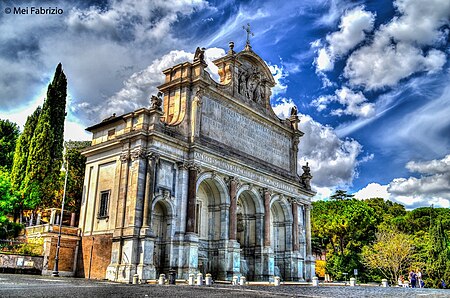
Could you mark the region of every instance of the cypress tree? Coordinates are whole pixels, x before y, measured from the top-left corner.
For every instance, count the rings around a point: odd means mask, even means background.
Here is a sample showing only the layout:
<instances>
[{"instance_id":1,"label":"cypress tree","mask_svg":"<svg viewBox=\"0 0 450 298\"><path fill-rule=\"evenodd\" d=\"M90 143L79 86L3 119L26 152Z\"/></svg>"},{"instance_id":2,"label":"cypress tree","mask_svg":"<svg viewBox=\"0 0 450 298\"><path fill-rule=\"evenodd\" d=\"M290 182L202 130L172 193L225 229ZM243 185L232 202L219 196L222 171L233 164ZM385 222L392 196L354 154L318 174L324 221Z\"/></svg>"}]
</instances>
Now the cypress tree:
<instances>
[{"instance_id":1,"label":"cypress tree","mask_svg":"<svg viewBox=\"0 0 450 298\"><path fill-rule=\"evenodd\" d=\"M58 63L52 83L48 85L47 96L33 136L30 143L26 172L23 189L24 195L24 202L29 208L33 209L37 207L50 207L59 185L58 180L62 163L64 126L67 89L67 81L62 69L62 65Z\"/></svg>"},{"instance_id":2,"label":"cypress tree","mask_svg":"<svg viewBox=\"0 0 450 298\"><path fill-rule=\"evenodd\" d=\"M17 139L19 135L19 128L16 123L11 122L8 120L0 120L0 167L4 167L6 170L10 170L12 166L14 153Z\"/></svg>"},{"instance_id":3,"label":"cypress tree","mask_svg":"<svg viewBox=\"0 0 450 298\"><path fill-rule=\"evenodd\" d=\"M14 153L13 164L11 172L11 186L14 191L20 191L21 187L26 175L27 164L30 144L41 112L41 107L39 106L27 119L23 131L20 135L17 141L16 147Z\"/></svg>"},{"instance_id":4,"label":"cypress tree","mask_svg":"<svg viewBox=\"0 0 450 298\"><path fill-rule=\"evenodd\" d=\"M446 235L442 226L442 221L439 219L431 225L429 235L430 233L430 241L428 249L428 257L427 272L428 278L427 282L429 287L439 287L441 283L441 280L443 280L447 283L449 283L450 273L450 265L449 261L450 257L450 252L448 248Z\"/></svg>"}]
</instances>

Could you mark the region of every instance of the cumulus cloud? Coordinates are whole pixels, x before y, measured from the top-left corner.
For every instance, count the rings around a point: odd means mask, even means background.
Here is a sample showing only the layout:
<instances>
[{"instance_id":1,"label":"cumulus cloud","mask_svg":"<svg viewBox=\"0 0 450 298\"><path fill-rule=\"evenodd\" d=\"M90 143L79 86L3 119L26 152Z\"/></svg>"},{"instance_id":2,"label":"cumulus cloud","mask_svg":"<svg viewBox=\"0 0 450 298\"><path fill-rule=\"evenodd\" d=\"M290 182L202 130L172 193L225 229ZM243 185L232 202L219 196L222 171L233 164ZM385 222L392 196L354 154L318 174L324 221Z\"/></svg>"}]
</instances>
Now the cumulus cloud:
<instances>
[{"instance_id":1,"label":"cumulus cloud","mask_svg":"<svg viewBox=\"0 0 450 298\"><path fill-rule=\"evenodd\" d=\"M434 47L439 45L439 41L445 36L448 37L448 30L443 29L449 24L450 10L450 2L445 0L431 0L426 2L419 0L398 0L393 2L399 14L388 23L383 25L376 31L372 42L360 48L351 54L347 61L344 71L344 75L349 81L351 85L362 86L368 90L378 89L394 86L401 80L419 72L434 73L442 69L447 60L446 53Z\"/></svg>"},{"instance_id":2,"label":"cumulus cloud","mask_svg":"<svg viewBox=\"0 0 450 298\"><path fill-rule=\"evenodd\" d=\"M364 199L376 197L380 197L386 199L397 202L404 205L409 209L413 209L418 207L429 206L432 204L437 207L450 208L450 155L446 155L444 158L425 161L411 161L406 164L406 167L412 174L419 173L419 177L411 176L407 178L396 178L386 185L381 185L377 183L371 183L362 189L355 193L355 197L359 199Z\"/></svg>"},{"instance_id":3,"label":"cumulus cloud","mask_svg":"<svg viewBox=\"0 0 450 298\"><path fill-rule=\"evenodd\" d=\"M73 106L74 108L85 109L89 107L90 112L105 117L114 113L121 114L132 111L141 107L149 105L149 97L158 92L157 87L164 82L164 75L162 71L177 64L188 61L193 61L194 53L187 52L178 50L174 50L165 55L160 58L156 59L145 69L133 74L123 83L124 87L110 98L109 97L107 107L100 105L94 106L88 102L83 102ZM218 48L212 48L205 51L205 59L208 65L208 71L212 76L217 78L217 68L211 61L225 55L225 50Z\"/></svg>"},{"instance_id":4,"label":"cumulus cloud","mask_svg":"<svg viewBox=\"0 0 450 298\"><path fill-rule=\"evenodd\" d=\"M388 189L388 185L381 185L377 183L370 183L365 187L358 191L354 193L355 198L362 200L373 198L382 198L386 200L390 198L390 193L386 190Z\"/></svg>"},{"instance_id":5,"label":"cumulus cloud","mask_svg":"<svg viewBox=\"0 0 450 298\"><path fill-rule=\"evenodd\" d=\"M300 139L299 148L299 168L307 162L309 163L313 177L312 184L324 194L329 193L322 188L329 188L333 189L340 188L345 188L352 184L353 179L358 175L356 168L360 162L365 162L366 158L359 160L358 157L363 152L362 145L355 140L351 139L341 139L337 136L332 127L324 125L314 120L309 115L300 115L301 122L298 128L306 134ZM289 114L290 108L295 105L292 99L283 98L274 104L273 108L276 114L281 118L286 118Z\"/></svg>"},{"instance_id":6,"label":"cumulus cloud","mask_svg":"<svg viewBox=\"0 0 450 298\"><path fill-rule=\"evenodd\" d=\"M158 0L154 1L107 1L100 6L88 6L75 2L60 0L57 7L64 9L64 14L45 18L39 17L4 15L0 23L1 38L0 47L0 109L6 113L12 113L18 105L23 108L33 103L49 81L57 64L61 61L68 78L68 90L73 98L69 114L78 117L83 124L88 125L101 120L102 112L109 109L109 103L107 99L119 91L130 76L143 70L155 60L174 49L183 49L187 46L184 40L173 32L173 27L183 19L198 11L210 9L208 2L201 0L186 0L171 2ZM193 44L189 50L193 51L197 45Z\"/></svg>"},{"instance_id":7,"label":"cumulus cloud","mask_svg":"<svg viewBox=\"0 0 450 298\"><path fill-rule=\"evenodd\" d=\"M284 68L285 67L274 64L271 64L266 62L272 74L276 84L274 88L272 88L272 96L274 96L282 94L286 92L288 85L287 87L286 79L289 74Z\"/></svg>"},{"instance_id":8,"label":"cumulus cloud","mask_svg":"<svg viewBox=\"0 0 450 298\"><path fill-rule=\"evenodd\" d=\"M352 90L347 87L343 87L335 91L335 95L331 95L321 96L311 102L311 105L316 107L319 112L325 110L331 102L337 102L345 108L333 109L330 114L339 116L346 115L352 115L358 117L367 118L372 117L375 113L375 104L368 102L367 98L360 91L356 92Z\"/></svg>"},{"instance_id":9,"label":"cumulus cloud","mask_svg":"<svg viewBox=\"0 0 450 298\"><path fill-rule=\"evenodd\" d=\"M326 45L317 50L318 55L315 61L317 71L320 72L333 70L335 60L343 57L346 55L366 38L366 32L372 31L374 26L375 16L374 14L365 10L363 6L359 6L345 12L341 19L339 26L339 31L326 35ZM317 46L317 44L312 44Z\"/></svg>"}]
</instances>

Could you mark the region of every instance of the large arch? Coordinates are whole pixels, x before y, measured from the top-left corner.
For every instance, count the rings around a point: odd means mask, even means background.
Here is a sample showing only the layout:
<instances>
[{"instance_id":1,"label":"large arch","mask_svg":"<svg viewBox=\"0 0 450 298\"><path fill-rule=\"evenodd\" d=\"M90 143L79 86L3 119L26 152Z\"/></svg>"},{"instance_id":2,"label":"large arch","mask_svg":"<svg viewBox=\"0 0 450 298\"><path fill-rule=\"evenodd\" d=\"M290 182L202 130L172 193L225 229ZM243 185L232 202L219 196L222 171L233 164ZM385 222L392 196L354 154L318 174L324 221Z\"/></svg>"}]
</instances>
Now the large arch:
<instances>
[{"instance_id":1,"label":"large arch","mask_svg":"<svg viewBox=\"0 0 450 298\"><path fill-rule=\"evenodd\" d=\"M237 210L236 214L237 240L239 242L241 251L240 256L240 272L249 280L255 280L255 277L261 275L260 268L257 257L261 254L263 235L263 213L260 193L255 189L248 185L244 185L237 191Z\"/></svg>"},{"instance_id":2,"label":"large arch","mask_svg":"<svg viewBox=\"0 0 450 298\"><path fill-rule=\"evenodd\" d=\"M155 235L153 259L153 263L156 271L156 276L162 273L168 273L171 266L170 264L171 248L171 240L173 237L173 221L174 215L173 210L173 206L169 199L161 195L154 197L152 205L151 228Z\"/></svg>"},{"instance_id":3,"label":"large arch","mask_svg":"<svg viewBox=\"0 0 450 298\"><path fill-rule=\"evenodd\" d=\"M223 278L226 274L226 267L219 253L223 240L228 239L228 224L229 204L229 197L227 188L225 182L213 173L209 172L203 174L198 178L197 183L196 212L196 222L195 231L198 235L199 239L198 256L198 269L202 274L211 273L214 279Z\"/></svg>"},{"instance_id":4,"label":"large arch","mask_svg":"<svg viewBox=\"0 0 450 298\"><path fill-rule=\"evenodd\" d=\"M276 195L271 198L270 210L271 214L270 232L271 242L271 246L274 253L274 264L275 262L274 274L281 277L284 280L290 280L292 276L291 271L291 266L289 258L293 248L292 245L292 227L293 219L291 205L283 196Z\"/></svg>"}]
</instances>

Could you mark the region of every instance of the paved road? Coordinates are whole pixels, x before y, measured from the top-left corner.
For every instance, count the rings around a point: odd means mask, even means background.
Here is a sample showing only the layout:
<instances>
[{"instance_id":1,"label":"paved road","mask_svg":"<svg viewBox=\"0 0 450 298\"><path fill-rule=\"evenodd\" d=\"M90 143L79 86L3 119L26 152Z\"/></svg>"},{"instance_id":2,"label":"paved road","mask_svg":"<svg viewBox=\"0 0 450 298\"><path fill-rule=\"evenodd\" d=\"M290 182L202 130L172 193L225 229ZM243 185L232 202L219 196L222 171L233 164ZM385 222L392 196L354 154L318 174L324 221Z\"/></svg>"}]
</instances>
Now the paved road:
<instances>
[{"instance_id":1,"label":"paved road","mask_svg":"<svg viewBox=\"0 0 450 298\"><path fill-rule=\"evenodd\" d=\"M318 287L302 286L282 286L278 287L268 286L248 286L244 287L223 285L216 285L212 287L179 285L175 286L140 285L131 285L114 283L110 282L71 278L58 278L38 276L5 274L0 274L0 297L81 297L85 298L96 297L179 297L187 298L192 297L198 298L203 297L317 297L323 298L328 297L402 297L450 297L450 290L422 289L389 288L373 287L352 287L322 286Z\"/></svg>"}]
</instances>

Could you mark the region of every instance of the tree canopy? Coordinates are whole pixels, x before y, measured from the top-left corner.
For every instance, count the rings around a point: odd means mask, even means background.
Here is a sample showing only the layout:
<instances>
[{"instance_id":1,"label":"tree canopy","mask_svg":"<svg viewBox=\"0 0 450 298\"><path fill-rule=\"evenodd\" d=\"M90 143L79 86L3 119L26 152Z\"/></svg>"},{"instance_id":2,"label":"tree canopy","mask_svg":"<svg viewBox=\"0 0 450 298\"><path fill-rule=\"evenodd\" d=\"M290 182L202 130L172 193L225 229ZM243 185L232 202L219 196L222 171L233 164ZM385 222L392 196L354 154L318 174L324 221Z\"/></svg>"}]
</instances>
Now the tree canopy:
<instances>
[{"instance_id":1,"label":"tree canopy","mask_svg":"<svg viewBox=\"0 0 450 298\"><path fill-rule=\"evenodd\" d=\"M8 120L4 120L0 119L0 167L10 170L12 166L13 162L15 148L17 139L19 136L19 129L18 125Z\"/></svg>"}]
</instances>

